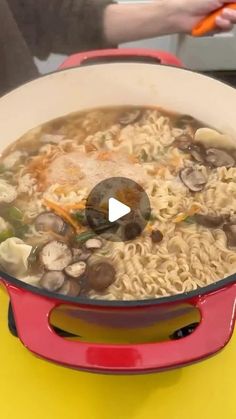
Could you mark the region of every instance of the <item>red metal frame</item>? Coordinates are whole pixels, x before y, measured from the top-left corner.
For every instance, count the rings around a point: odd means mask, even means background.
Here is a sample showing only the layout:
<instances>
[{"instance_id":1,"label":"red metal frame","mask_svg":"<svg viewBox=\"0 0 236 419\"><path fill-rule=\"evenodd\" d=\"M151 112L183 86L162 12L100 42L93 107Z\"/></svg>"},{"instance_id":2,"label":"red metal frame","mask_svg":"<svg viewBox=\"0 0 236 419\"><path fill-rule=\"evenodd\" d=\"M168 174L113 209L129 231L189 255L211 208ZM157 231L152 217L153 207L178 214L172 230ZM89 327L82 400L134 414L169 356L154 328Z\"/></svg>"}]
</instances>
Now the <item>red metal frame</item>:
<instances>
[{"instance_id":1,"label":"red metal frame","mask_svg":"<svg viewBox=\"0 0 236 419\"><path fill-rule=\"evenodd\" d=\"M60 67L62 69L73 67L77 67L88 62L92 59L107 59L108 62L116 58L126 57L131 59L139 57L148 59L152 58L162 65L169 65L173 66L182 67L183 65L181 61L174 55L168 52L156 50L146 49L130 49L110 49L95 51L90 51L82 53L75 54L66 59Z\"/></svg>"},{"instance_id":2,"label":"red metal frame","mask_svg":"<svg viewBox=\"0 0 236 419\"><path fill-rule=\"evenodd\" d=\"M235 318L236 284L189 302L199 309L201 314L201 322L194 332L187 337L179 340L144 344L123 345L99 344L65 340L57 335L49 325L50 312L62 303L58 300L44 297L16 287L4 281L10 296L19 336L22 342L29 350L46 359L63 365L83 370L98 372L123 373L136 373L157 371L186 365L208 357L222 349L230 339L233 331Z\"/></svg>"},{"instance_id":3,"label":"red metal frame","mask_svg":"<svg viewBox=\"0 0 236 419\"><path fill-rule=\"evenodd\" d=\"M210 356L224 347L229 340L233 331L235 319L236 283L203 296L199 296L192 299L186 298L185 302L191 304L200 310L201 316L201 322L194 332L187 337L179 340L145 344L123 345L97 344L66 340L56 335L49 323L49 319L51 311L64 302L54 297L47 297L16 286L4 278L0 279L7 288L11 301L14 313L18 334L23 344L31 351L37 355L53 362L70 367L97 372L124 373L135 373L157 371L186 365ZM110 61L115 58L124 57L144 57L157 59L158 63L179 66L183 65L174 55L165 52L139 49L123 49L117 50L92 51L80 54L76 54L69 58L62 64L61 69L77 66L88 63L93 58ZM112 304L104 308L98 307L94 301L94 308L87 307L88 310L97 312L105 309L107 317L113 310ZM74 302L70 304L79 307L79 303ZM121 313L125 308L115 308ZM172 306L172 302L164 304ZM82 310L87 310L85 305ZM161 303L158 307L164 307ZM127 309L132 311L133 307Z\"/></svg>"}]
</instances>

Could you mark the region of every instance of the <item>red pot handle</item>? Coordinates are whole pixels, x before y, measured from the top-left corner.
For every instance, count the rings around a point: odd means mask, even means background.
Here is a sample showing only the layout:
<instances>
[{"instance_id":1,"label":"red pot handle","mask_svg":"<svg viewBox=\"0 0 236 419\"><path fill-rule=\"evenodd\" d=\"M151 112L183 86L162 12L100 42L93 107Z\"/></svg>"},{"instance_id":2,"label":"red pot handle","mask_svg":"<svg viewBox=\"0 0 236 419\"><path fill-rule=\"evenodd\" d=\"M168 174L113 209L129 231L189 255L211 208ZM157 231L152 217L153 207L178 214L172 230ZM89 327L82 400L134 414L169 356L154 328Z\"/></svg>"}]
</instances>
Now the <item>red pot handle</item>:
<instances>
[{"instance_id":1,"label":"red pot handle","mask_svg":"<svg viewBox=\"0 0 236 419\"><path fill-rule=\"evenodd\" d=\"M91 51L75 54L66 59L60 67L61 70L66 68L105 62L126 61L132 58L132 61L143 62L149 62L158 64L162 64L180 67L182 67L182 63L177 57L172 54L168 52L156 50L146 49L136 49L123 48L119 49L108 49L95 51Z\"/></svg>"},{"instance_id":2,"label":"red pot handle","mask_svg":"<svg viewBox=\"0 0 236 419\"><path fill-rule=\"evenodd\" d=\"M16 287L6 282L5 283L10 296L18 332L21 341L29 350L46 359L69 367L96 372L125 373L151 372L186 365L207 357L222 349L230 339L233 329L235 317L236 284L197 299L192 303L201 311L201 322L194 332L189 336L179 340L145 344L111 345L70 341L57 336L49 324L50 312L61 302L47 298Z\"/></svg>"}]
</instances>

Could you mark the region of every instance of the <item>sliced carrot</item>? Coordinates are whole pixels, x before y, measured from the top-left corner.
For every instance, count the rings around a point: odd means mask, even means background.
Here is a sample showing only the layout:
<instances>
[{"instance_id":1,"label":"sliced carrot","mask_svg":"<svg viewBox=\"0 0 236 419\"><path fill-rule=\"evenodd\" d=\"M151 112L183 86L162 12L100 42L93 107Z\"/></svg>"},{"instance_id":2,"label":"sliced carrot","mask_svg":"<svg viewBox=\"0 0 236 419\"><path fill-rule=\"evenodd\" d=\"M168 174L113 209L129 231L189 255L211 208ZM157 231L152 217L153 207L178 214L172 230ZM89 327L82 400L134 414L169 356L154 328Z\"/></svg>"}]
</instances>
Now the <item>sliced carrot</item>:
<instances>
[{"instance_id":1,"label":"sliced carrot","mask_svg":"<svg viewBox=\"0 0 236 419\"><path fill-rule=\"evenodd\" d=\"M191 216L199 212L200 210L200 206L197 204L193 204L188 212L188 216Z\"/></svg>"},{"instance_id":2,"label":"sliced carrot","mask_svg":"<svg viewBox=\"0 0 236 419\"><path fill-rule=\"evenodd\" d=\"M196 214L199 212L201 207L197 204L193 204L190 208L186 213L181 213L176 216L173 220L173 222L178 223L183 221L187 218Z\"/></svg>"},{"instance_id":3,"label":"sliced carrot","mask_svg":"<svg viewBox=\"0 0 236 419\"><path fill-rule=\"evenodd\" d=\"M47 199L44 200L44 201L47 207L54 211L54 212L70 224L76 231L76 232L81 231L81 228L75 220L68 214L66 210L62 208L57 204L54 202L52 202Z\"/></svg>"},{"instance_id":4,"label":"sliced carrot","mask_svg":"<svg viewBox=\"0 0 236 419\"><path fill-rule=\"evenodd\" d=\"M81 201L83 202L72 204L65 204L64 207L65 209L70 211L71 210L75 210L84 209L85 207L85 202Z\"/></svg>"}]
</instances>

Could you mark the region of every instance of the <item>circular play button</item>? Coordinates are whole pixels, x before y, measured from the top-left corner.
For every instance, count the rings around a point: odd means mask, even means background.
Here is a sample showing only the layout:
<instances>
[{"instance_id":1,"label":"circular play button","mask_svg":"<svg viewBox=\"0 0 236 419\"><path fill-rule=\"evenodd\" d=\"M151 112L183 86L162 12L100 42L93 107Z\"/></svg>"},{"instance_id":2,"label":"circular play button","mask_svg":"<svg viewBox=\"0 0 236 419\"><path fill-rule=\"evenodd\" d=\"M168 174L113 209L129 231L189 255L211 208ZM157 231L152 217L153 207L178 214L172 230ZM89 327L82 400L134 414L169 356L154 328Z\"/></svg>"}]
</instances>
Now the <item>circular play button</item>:
<instances>
[{"instance_id":1,"label":"circular play button","mask_svg":"<svg viewBox=\"0 0 236 419\"><path fill-rule=\"evenodd\" d=\"M105 180L96 185L89 195L86 204L86 219L89 226L95 233L100 235L107 240L116 241L127 241L135 239L141 234L149 220L151 211L149 199L143 188L133 180L121 177L113 177Z\"/></svg>"}]
</instances>

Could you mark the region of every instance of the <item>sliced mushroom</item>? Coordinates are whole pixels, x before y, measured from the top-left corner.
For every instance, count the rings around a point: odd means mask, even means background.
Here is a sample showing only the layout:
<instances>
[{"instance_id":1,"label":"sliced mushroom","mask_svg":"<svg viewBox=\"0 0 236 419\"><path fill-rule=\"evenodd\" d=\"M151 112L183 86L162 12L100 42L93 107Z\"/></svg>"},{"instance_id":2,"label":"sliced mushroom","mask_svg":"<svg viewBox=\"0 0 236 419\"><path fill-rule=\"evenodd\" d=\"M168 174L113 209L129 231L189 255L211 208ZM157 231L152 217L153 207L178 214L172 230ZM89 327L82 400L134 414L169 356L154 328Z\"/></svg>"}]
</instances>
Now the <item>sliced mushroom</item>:
<instances>
[{"instance_id":1,"label":"sliced mushroom","mask_svg":"<svg viewBox=\"0 0 236 419\"><path fill-rule=\"evenodd\" d=\"M86 261L91 255L92 254L91 251L85 249L79 248L73 248L72 250L73 258L73 262Z\"/></svg>"},{"instance_id":2,"label":"sliced mushroom","mask_svg":"<svg viewBox=\"0 0 236 419\"><path fill-rule=\"evenodd\" d=\"M85 248L89 250L94 250L103 248L102 247L102 241L100 239L94 238L95 239L90 239L85 242Z\"/></svg>"},{"instance_id":3,"label":"sliced mushroom","mask_svg":"<svg viewBox=\"0 0 236 419\"><path fill-rule=\"evenodd\" d=\"M195 132L194 141L195 141L202 144L205 148L219 148L223 147L224 149L231 150L236 149L236 144L232 137L226 134L222 134L217 131L213 129L204 127L205 128L200 128Z\"/></svg>"},{"instance_id":4,"label":"sliced mushroom","mask_svg":"<svg viewBox=\"0 0 236 419\"><path fill-rule=\"evenodd\" d=\"M235 161L233 157L231 155L224 151L220 149L215 148L211 148L207 150L206 151L206 156L205 158L206 162L210 164L215 167L224 167L229 168L234 166L235 165Z\"/></svg>"},{"instance_id":5,"label":"sliced mushroom","mask_svg":"<svg viewBox=\"0 0 236 419\"><path fill-rule=\"evenodd\" d=\"M81 288L80 284L76 281L72 280L66 280L61 288L57 291L59 294L71 297L77 297L80 293Z\"/></svg>"},{"instance_id":6,"label":"sliced mushroom","mask_svg":"<svg viewBox=\"0 0 236 419\"><path fill-rule=\"evenodd\" d=\"M151 234L151 238L153 243L155 244L160 243L163 239L164 237L161 231L159 230L153 230Z\"/></svg>"},{"instance_id":7,"label":"sliced mushroom","mask_svg":"<svg viewBox=\"0 0 236 419\"><path fill-rule=\"evenodd\" d=\"M195 145L193 143L189 149L189 151L191 155L194 159L196 161L200 163L204 163L205 161L205 150L202 146L198 145Z\"/></svg>"},{"instance_id":8,"label":"sliced mushroom","mask_svg":"<svg viewBox=\"0 0 236 419\"><path fill-rule=\"evenodd\" d=\"M39 283L40 286L45 289L49 291L54 292L60 289L63 285L66 279L66 277L64 273L60 271L49 271L51 272L46 272L42 277Z\"/></svg>"},{"instance_id":9,"label":"sliced mushroom","mask_svg":"<svg viewBox=\"0 0 236 419\"><path fill-rule=\"evenodd\" d=\"M212 228L216 228L223 224L224 220L224 217L220 215L219 216L207 215L200 214L196 214L193 219L197 222L196 223L205 227Z\"/></svg>"},{"instance_id":10,"label":"sliced mushroom","mask_svg":"<svg viewBox=\"0 0 236 419\"><path fill-rule=\"evenodd\" d=\"M57 234L62 235L64 234L67 228L67 226L63 219L59 216L55 214L52 212L43 212L36 218L35 223L35 227L38 231L47 232L51 231Z\"/></svg>"},{"instance_id":11,"label":"sliced mushroom","mask_svg":"<svg viewBox=\"0 0 236 419\"><path fill-rule=\"evenodd\" d=\"M85 273L87 266L85 262L81 261L82 262L78 262L68 265L65 269L65 273L72 278L80 279L79 278Z\"/></svg>"},{"instance_id":12,"label":"sliced mushroom","mask_svg":"<svg viewBox=\"0 0 236 419\"><path fill-rule=\"evenodd\" d=\"M102 262L91 265L88 270L87 277L88 285L93 289L97 291L103 291L109 287L115 281L116 277L116 272L114 268L110 263L105 262Z\"/></svg>"},{"instance_id":13,"label":"sliced mushroom","mask_svg":"<svg viewBox=\"0 0 236 419\"><path fill-rule=\"evenodd\" d=\"M0 179L0 204L3 203L12 203L17 197L17 193L16 188L3 179Z\"/></svg>"},{"instance_id":14,"label":"sliced mushroom","mask_svg":"<svg viewBox=\"0 0 236 419\"><path fill-rule=\"evenodd\" d=\"M180 115L177 119L175 125L176 127L181 129L198 128L200 124L199 123L195 118L189 115Z\"/></svg>"},{"instance_id":15,"label":"sliced mushroom","mask_svg":"<svg viewBox=\"0 0 236 419\"><path fill-rule=\"evenodd\" d=\"M236 224L225 224L223 227L223 229L226 235L227 239L227 243L228 247L236 247Z\"/></svg>"},{"instance_id":16,"label":"sliced mushroom","mask_svg":"<svg viewBox=\"0 0 236 419\"><path fill-rule=\"evenodd\" d=\"M192 144L192 137L188 134L185 133L176 138L174 145L182 151L188 151L190 148Z\"/></svg>"},{"instance_id":17,"label":"sliced mushroom","mask_svg":"<svg viewBox=\"0 0 236 419\"><path fill-rule=\"evenodd\" d=\"M137 109L133 109L135 110L131 110L124 113L119 117L119 123L122 125L128 125L133 123L137 121L141 116L141 110Z\"/></svg>"},{"instance_id":18,"label":"sliced mushroom","mask_svg":"<svg viewBox=\"0 0 236 419\"><path fill-rule=\"evenodd\" d=\"M203 189L207 182L206 178L201 171L195 168L186 168L180 171L180 178L184 184L189 190L193 192L197 192L203 190Z\"/></svg>"},{"instance_id":19,"label":"sliced mushroom","mask_svg":"<svg viewBox=\"0 0 236 419\"><path fill-rule=\"evenodd\" d=\"M68 265L72 263L72 252L68 246L64 243L56 240L52 241L47 244L41 249L39 257L41 262L46 269L52 271L61 271L65 269Z\"/></svg>"}]
</instances>

